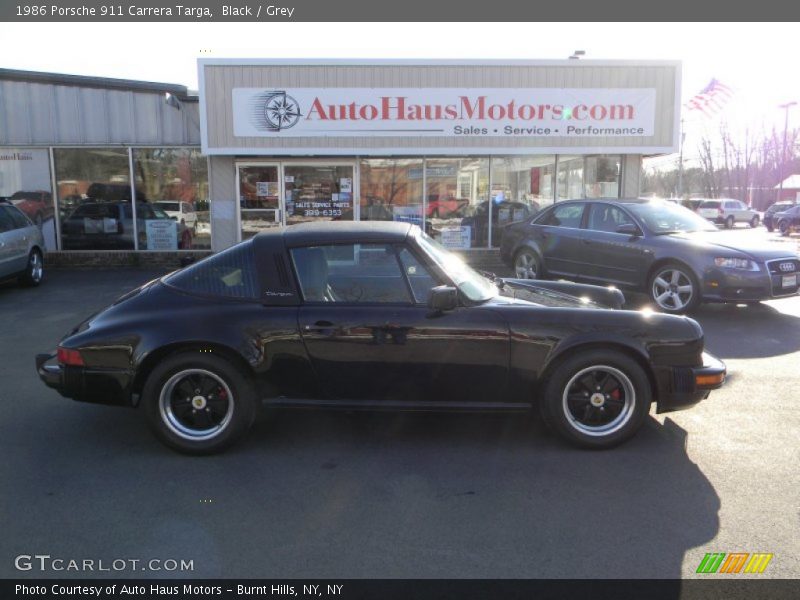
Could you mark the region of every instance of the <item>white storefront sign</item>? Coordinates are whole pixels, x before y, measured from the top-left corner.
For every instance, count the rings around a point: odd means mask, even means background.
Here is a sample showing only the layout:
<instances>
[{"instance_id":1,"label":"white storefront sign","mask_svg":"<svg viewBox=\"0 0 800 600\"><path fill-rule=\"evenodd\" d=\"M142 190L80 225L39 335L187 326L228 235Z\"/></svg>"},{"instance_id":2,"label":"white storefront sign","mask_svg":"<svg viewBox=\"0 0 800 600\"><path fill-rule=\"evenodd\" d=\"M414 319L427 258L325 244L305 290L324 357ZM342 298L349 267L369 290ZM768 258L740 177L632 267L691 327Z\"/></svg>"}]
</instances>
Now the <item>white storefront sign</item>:
<instances>
[{"instance_id":1,"label":"white storefront sign","mask_svg":"<svg viewBox=\"0 0 800 600\"><path fill-rule=\"evenodd\" d=\"M285 88L277 89L255 88L232 88L233 134L238 137L307 137L330 136L373 137L397 136L514 138L645 137L654 135L655 122L656 90L652 88L463 88Z\"/></svg>"},{"instance_id":2,"label":"white storefront sign","mask_svg":"<svg viewBox=\"0 0 800 600\"><path fill-rule=\"evenodd\" d=\"M177 224L174 220L160 219L150 219L146 221L146 237L148 250L177 250Z\"/></svg>"}]
</instances>

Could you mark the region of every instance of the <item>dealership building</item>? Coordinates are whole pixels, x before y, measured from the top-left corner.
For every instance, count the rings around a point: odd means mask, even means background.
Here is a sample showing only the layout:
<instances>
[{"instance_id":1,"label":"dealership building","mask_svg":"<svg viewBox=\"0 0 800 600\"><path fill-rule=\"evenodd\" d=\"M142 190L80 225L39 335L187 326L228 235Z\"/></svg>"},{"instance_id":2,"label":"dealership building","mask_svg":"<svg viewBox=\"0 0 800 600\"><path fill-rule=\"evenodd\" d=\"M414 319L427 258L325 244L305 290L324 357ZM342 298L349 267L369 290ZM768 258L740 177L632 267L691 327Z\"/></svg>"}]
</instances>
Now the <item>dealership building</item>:
<instances>
[{"instance_id":1,"label":"dealership building","mask_svg":"<svg viewBox=\"0 0 800 600\"><path fill-rule=\"evenodd\" d=\"M318 220L395 220L413 222L451 248L476 258L495 255L505 224L526 218L544 206L566 199L638 196L642 157L677 151L680 104L680 63L659 61L393 61L200 59L198 94L178 85L0 69L0 192L43 227L49 258L55 262L133 263L174 260L186 252L219 251L268 228Z\"/></svg>"}]
</instances>

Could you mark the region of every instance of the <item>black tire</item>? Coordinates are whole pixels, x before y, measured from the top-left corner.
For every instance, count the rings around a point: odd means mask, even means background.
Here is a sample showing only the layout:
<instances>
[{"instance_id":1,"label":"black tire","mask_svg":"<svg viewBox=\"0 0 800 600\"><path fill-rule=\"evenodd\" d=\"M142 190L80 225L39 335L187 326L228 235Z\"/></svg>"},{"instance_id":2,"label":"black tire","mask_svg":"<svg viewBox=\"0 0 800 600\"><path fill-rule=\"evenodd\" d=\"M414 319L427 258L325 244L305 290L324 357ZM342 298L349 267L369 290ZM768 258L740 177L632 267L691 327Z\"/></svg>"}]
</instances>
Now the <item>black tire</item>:
<instances>
[{"instance_id":1,"label":"black tire","mask_svg":"<svg viewBox=\"0 0 800 600\"><path fill-rule=\"evenodd\" d=\"M726 229L732 229L735 225L735 217L731 215L726 218L724 224Z\"/></svg>"},{"instance_id":2,"label":"black tire","mask_svg":"<svg viewBox=\"0 0 800 600\"><path fill-rule=\"evenodd\" d=\"M170 448L186 454L205 455L219 452L242 439L254 422L257 412L258 399L251 379L243 370L226 359L212 353L195 350L174 354L162 361L149 375L144 385L141 401L148 420L156 436Z\"/></svg>"},{"instance_id":3,"label":"black tire","mask_svg":"<svg viewBox=\"0 0 800 600\"><path fill-rule=\"evenodd\" d=\"M760 220L758 216L759 215L754 215L750 222L750 228L755 228L759 226Z\"/></svg>"},{"instance_id":4,"label":"black tire","mask_svg":"<svg viewBox=\"0 0 800 600\"><path fill-rule=\"evenodd\" d=\"M610 449L632 438L643 424L649 412L652 396L649 378L637 361L622 352L611 350L588 350L577 352L558 365L548 377L539 404L544 422L569 443L583 448L598 449Z\"/></svg>"},{"instance_id":5,"label":"black tire","mask_svg":"<svg viewBox=\"0 0 800 600\"><path fill-rule=\"evenodd\" d=\"M781 235L784 236L788 236L790 232L789 224L787 220L783 220L778 223L778 227Z\"/></svg>"},{"instance_id":6,"label":"black tire","mask_svg":"<svg viewBox=\"0 0 800 600\"><path fill-rule=\"evenodd\" d=\"M770 224L771 225L766 225L768 232L774 232L774 226Z\"/></svg>"},{"instance_id":7,"label":"black tire","mask_svg":"<svg viewBox=\"0 0 800 600\"><path fill-rule=\"evenodd\" d=\"M29 254L26 270L19 276L19 280L22 285L32 287L39 286L44 276L44 268L42 252L34 247Z\"/></svg>"},{"instance_id":8,"label":"black tire","mask_svg":"<svg viewBox=\"0 0 800 600\"><path fill-rule=\"evenodd\" d=\"M514 254L513 266L516 278L521 279L541 279L543 274L541 261L534 251L528 248L522 248Z\"/></svg>"},{"instance_id":9,"label":"black tire","mask_svg":"<svg viewBox=\"0 0 800 600\"><path fill-rule=\"evenodd\" d=\"M663 312L670 314L683 314L693 310L701 303L701 292L698 279L690 268L680 263L673 262L661 265L653 271L648 281L647 292L652 302ZM687 293L686 286L691 286L691 294ZM680 273L676 280L674 275L675 271ZM665 297L664 293L671 294Z\"/></svg>"}]
</instances>

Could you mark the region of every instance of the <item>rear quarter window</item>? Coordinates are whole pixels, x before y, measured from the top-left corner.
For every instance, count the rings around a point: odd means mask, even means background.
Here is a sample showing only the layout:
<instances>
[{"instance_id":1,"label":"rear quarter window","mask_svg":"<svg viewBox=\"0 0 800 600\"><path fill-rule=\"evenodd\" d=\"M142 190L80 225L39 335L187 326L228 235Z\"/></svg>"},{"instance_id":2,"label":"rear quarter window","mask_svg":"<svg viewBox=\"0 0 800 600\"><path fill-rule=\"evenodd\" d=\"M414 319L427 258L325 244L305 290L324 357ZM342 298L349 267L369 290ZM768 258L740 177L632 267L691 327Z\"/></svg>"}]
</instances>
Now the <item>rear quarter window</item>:
<instances>
[{"instance_id":1,"label":"rear quarter window","mask_svg":"<svg viewBox=\"0 0 800 600\"><path fill-rule=\"evenodd\" d=\"M228 249L168 276L164 283L181 290L199 294L238 299L255 299L259 297L254 254L251 240Z\"/></svg>"}]
</instances>

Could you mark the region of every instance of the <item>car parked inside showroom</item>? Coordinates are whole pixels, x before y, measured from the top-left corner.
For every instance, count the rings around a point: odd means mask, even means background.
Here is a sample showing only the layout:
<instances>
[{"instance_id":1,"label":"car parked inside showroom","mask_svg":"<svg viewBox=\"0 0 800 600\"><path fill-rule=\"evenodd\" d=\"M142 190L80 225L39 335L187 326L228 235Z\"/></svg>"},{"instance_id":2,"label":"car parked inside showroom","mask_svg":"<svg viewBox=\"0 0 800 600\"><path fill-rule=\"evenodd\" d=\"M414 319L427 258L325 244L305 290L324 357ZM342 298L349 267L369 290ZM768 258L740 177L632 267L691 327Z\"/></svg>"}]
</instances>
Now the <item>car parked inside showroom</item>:
<instances>
[{"instance_id":1,"label":"car parked inside showroom","mask_svg":"<svg viewBox=\"0 0 800 600\"><path fill-rule=\"evenodd\" d=\"M728 229L732 229L736 223L747 223L750 227L754 228L758 226L760 221L759 213L755 211L739 200L722 198L724 199L707 199L700 202L696 211L699 215L718 225L723 225Z\"/></svg>"},{"instance_id":2,"label":"car parked inside showroom","mask_svg":"<svg viewBox=\"0 0 800 600\"><path fill-rule=\"evenodd\" d=\"M0 200L0 280L17 277L22 285L37 286L41 283L44 274L43 261L45 245L41 229L35 224L9 200Z\"/></svg>"},{"instance_id":3,"label":"car parked inside showroom","mask_svg":"<svg viewBox=\"0 0 800 600\"><path fill-rule=\"evenodd\" d=\"M507 226L501 244L501 258L513 268L519 279L561 278L595 284L611 285L647 293L660 310L670 313L682 313L692 310L702 302L753 302L798 294L799 256L784 244L747 242L720 231L706 220L686 208L667 202L643 199L598 200L565 200L545 209L531 220Z\"/></svg>"},{"instance_id":4,"label":"car parked inside showroom","mask_svg":"<svg viewBox=\"0 0 800 600\"><path fill-rule=\"evenodd\" d=\"M686 317L620 310L625 298L619 290L561 282L535 282L482 276L408 222L328 222L274 228L215 255L135 289L104 310L81 323L59 342L56 353L36 356L36 366L43 383L76 400L142 408L158 438L177 451L200 454L218 451L241 438L253 423L258 407L373 409L428 411L529 411L537 406L548 423L568 441L590 448L609 448L631 438L642 425L653 402L660 413L690 407L724 382L725 365L704 351L703 333L698 323Z\"/></svg>"}]
</instances>

